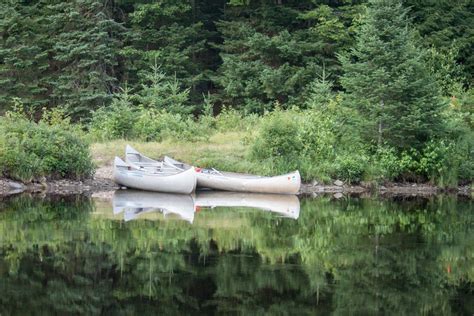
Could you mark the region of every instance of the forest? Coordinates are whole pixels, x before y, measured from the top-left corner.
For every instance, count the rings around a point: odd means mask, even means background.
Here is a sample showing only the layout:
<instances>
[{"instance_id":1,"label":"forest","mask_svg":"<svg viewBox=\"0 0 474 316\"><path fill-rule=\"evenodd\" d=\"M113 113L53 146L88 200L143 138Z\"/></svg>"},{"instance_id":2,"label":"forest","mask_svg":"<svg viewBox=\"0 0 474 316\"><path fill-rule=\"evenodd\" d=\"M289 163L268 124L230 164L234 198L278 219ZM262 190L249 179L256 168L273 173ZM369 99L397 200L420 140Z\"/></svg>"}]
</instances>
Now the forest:
<instances>
[{"instance_id":1,"label":"forest","mask_svg":"<svg viewBox=\"0 0 474 316\"><path fill-rule=\"evenodd\" d=\"M199 152L192 155L174 149L177 158L236 171L256 171L271 174L300 168L304 180L385 181L431 182L440 186L451 187L472 182L474 175L473 91L474 61L474 2L470 0L453 1L373 0L78 0L5 0L0 2L0 114L0 174L27 182L42 176L81 178L94 172L89 145L124 140L140 142L173 143L182 145L215 143L216 152Z\"/></svg>"}]
</instances>

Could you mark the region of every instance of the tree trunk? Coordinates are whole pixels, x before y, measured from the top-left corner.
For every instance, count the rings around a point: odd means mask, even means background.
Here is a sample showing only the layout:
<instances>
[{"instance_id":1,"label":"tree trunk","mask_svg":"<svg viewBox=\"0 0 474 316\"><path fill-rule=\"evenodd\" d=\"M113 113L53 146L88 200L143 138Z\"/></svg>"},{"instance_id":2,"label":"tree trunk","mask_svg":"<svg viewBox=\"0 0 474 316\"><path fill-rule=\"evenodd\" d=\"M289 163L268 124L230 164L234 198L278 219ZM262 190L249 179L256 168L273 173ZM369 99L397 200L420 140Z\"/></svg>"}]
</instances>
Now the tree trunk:
<instances>
[{"instance_id":1,"label":"tree trunk","mask_svg":"<svg viewBox=\"0 0 474 316\"><path fill-rule=\"evenodd\" d=\"M381 102L381 109L379 117L378 134L378 147L381 147L382 143L382 142L383 124L381 116L383 110L384 104L383 99Z\"/></svg>"}]
</instances>

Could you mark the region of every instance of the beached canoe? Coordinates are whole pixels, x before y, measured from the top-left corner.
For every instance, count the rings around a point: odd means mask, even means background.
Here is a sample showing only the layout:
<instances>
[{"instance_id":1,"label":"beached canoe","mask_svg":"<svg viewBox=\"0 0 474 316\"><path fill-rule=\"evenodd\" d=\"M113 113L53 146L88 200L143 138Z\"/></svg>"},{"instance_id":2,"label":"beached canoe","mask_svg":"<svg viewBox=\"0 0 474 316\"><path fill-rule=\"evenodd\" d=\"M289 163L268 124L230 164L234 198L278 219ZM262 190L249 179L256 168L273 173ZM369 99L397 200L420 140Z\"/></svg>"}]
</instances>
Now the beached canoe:
<instances>
[{"instance_id":1,"label":"beached canoe","mask_svg":"<svg viewBox=\"0 0 474 316\"><path fill-rule=\"evenodd\" d=\"M189 168L185 170L181 170L174 168L161 168L161 166L142 166L130 163L127 163L118 157L116 157L114 163L114 178L115 182L126 187L144 190L162 192L172 193L189 194L195 190L197 180L194 168Z\"/></svg>"},{"instance_id":2,"label":"beached canoe","mask_svg":"<svg viewBox=\"0 0 474 316\"><path fill-rule=\"evenodd\" d=\"M300 209L300 203L297 195L279 194L250 193L215 191L205 190L196 192L196 200L195 204L197 209L204 208L227 207L237 207L254 208L279 214L281 216L296 219L299 217Z\"/></svg>"},{"instance_id":3,"label":"beached canoe","mask_svg":"<svg viewBox=\"0 0 474 316\"><path fill-rule=\"evenodd\" d=\"M125 150L125 162L136 165L142 168L151 168L156 170L156 168L166 168L166 166L164 166L163 161L158 161L150 158L142 154L129 145L127 143Z\"/></svg>"},{"instance_id":4,"label":"beached canoe","mask_svg":"<svg viewBox=\"0 0 474 316\"><path fill-rule=\"evenodd\" d=\"M283 175L271 177L260 176L247 174L223 172L213 169L196 168L197 186L203 188L208 188L217 190L243 192L282 194L297 194L301 185L301 178L298 171ZM167 156L164 157L163 161L157 161L143 155L127 144L125 154L127 162L132 163L144 169L155 168L168 170L170 167L182 171L194 169L194 167L173 159Z\"/></svg>"},{"instance_id":5,"label":"beached canoe","mask_svg":"<svg viewBox=\"0 0 474 316\"><path fill-rule=\"evenodd\" d=\"M127 221L136 219L144 214L159 211L166 217L171 214L177 215L181 219L192 223L194 219L195 208L194 197L190 195L152 192L132 190L118 190L114 193L113 202L113 210L114 214L124 213L124 220Z\"/></svg>"},{"instance_id":6,"label":"beached canoe","mask_svg":"<svg viewBox=\"0 0 474 316\"><path fill-rule=\"evenodd\" d=\"M244 192L283 194L297 194L301 185L301 178L298 171L282 175L270 177L246 174L219 171L214 169L209 169L197 168L197 183L198 187L227 191ZM191 166L165 156L163 162L167 165L172 165L181 170L188 170Z\"/></svg>"}]
</instances>

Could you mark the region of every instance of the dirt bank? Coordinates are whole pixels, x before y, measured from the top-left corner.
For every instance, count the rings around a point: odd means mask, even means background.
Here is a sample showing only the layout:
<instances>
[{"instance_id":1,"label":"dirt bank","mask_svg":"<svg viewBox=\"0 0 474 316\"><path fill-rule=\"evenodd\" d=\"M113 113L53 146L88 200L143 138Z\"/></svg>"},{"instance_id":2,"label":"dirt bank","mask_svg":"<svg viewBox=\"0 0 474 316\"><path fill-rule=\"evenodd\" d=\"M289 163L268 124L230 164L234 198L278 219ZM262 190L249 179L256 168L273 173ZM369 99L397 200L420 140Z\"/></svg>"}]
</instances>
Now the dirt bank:
<instances>
[{"instance_id":1,"label":"dirt bank","mask_svg":"<svg viewBox=\"0 0 474 316\"><path fill-rule=\"evenodd\" d=\"M310 195L315 196L321 194L332 194L336 197L341 197L348 194L366 194L389 195L417 195L424 196L445 193L458 194L473 197L473 192L470 186L461 187L447 191L432 185L426 184L414 184L390 183L379 186L375 186L371 183L362 183L358 185L348 185L340 181L335 181L332 185L322 184L315 181L311 183L304 183L301 188L299 195ZM113 191L120 187L112 181L113 173L113 167L106 165L97 169L94 178L82 181L64 180L46 181L42 183L33 183L26 185L20 183L12 180L0 178L0 195L9 195L24 192L48 194L48 193L61 194L83 194L85 193L97 195L104 194L104 192Z\"/></svg>"},{"instance_id":2,"label":"dirt bank","mask_svg":"<svg viewBox=\"0 0 474 316\"><path fill-rule=\"evenodd\" d=\"M46 194L50 193L61 194L73 194L92 193L104 191L113 191L119 188L112 179L113 169L111 166L105 166L98 168L93 178L81 181L67 180L53 180L37 183L23 184L19 182L7 179L0 179L0 195L4 195L15 194L23 192L38 193L42 193Z\"/></svg>"}]
</instances>

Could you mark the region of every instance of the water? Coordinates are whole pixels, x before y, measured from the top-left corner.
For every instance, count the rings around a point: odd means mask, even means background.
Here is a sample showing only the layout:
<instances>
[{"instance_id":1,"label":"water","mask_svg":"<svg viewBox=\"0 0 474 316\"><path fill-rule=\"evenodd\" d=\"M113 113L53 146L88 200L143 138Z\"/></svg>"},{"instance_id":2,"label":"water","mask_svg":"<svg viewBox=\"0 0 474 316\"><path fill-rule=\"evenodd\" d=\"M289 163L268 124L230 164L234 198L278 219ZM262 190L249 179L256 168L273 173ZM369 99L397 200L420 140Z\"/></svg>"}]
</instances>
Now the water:
<instances>
[{"instance_id":1,"label":"water","mask_svg":"<svg viewBox=\"0 0 474 316\"><path fill-rule=\"evenodd\" d=\"M0 314L125 314L266 314L289 315L340 314L393 314L474 315L474 217L472 201L449 197L391 199L318 197L314 199L293 200L241 195L226 196L199 194L190 200L185 197L162 196L158 199L117 193L114 202L95 200L83 196L11 197L0 201ZM164 208L161 212L150 209L158 206ZM189 212L189 202L196 212Z\"/></svg>"}]
</instances>

